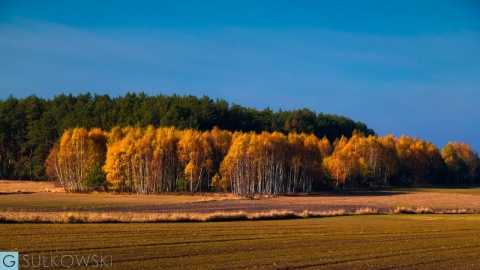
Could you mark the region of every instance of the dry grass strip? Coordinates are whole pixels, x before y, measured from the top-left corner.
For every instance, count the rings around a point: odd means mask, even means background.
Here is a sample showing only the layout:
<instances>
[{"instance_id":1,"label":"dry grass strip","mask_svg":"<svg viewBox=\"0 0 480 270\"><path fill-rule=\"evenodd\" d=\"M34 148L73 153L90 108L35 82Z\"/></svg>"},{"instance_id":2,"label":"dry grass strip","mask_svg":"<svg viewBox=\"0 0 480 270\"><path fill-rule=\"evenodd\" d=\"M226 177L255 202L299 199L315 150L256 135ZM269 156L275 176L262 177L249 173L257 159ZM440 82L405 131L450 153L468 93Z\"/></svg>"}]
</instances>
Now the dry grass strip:
<instances>
[{"instance_id":1,"label":"dry grass strip","mask_svg":"<svg viewBox=\"0 0 480 270\"><path fill-rule=\"evenodd\" d=\"M414 208L408 207L398 207L391 211L391 213L396 214L472 214L479 213L479 211L478 210L466 209L450 209L436 210L431 208L425 207Z\"/></svg>"},{"instance_id":2,"label":"dry grass strip","mask_svg":"<svg viewBox=\"0 0 480 270\"><path fill-rule=\"evenodd\" d=\"M11 211L0 212L0 223L139 223L162 222L208 222L231 221L260 220L276 220L293 219L314 218L340 216L357 215L407 214L470 214L479 213L478 211L466 209L456 209L438 210L422 207L418 208L398 207L387 212L381 212L377 209L368 207L355 210L354 212L347 212L346 210L324 211L307 211L299 212L274 210L266 212L247 213L243 211L227 212L199 213L146 213L124 212L33 212Z\"/></svg>"}]
</instances>

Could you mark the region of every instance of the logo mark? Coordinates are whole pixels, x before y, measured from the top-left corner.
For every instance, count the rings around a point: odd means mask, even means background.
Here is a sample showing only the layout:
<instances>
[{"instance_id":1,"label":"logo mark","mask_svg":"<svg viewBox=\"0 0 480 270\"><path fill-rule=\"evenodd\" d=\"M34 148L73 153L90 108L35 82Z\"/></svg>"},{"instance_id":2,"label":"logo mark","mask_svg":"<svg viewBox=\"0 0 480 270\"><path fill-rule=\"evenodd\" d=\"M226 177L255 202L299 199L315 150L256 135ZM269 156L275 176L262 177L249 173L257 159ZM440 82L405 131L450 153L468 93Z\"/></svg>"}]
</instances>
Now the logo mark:
<instances>
[{"instance_id":1,"label":"logo mark","mask_svg":"<svg viewBox=\"0 0 480 270\"><path fill-rule=\"evenodd\" d=\"M0 270L8 270L19 269L19 253L17 252L0 252Z\"/></svg>"}]
</instances>

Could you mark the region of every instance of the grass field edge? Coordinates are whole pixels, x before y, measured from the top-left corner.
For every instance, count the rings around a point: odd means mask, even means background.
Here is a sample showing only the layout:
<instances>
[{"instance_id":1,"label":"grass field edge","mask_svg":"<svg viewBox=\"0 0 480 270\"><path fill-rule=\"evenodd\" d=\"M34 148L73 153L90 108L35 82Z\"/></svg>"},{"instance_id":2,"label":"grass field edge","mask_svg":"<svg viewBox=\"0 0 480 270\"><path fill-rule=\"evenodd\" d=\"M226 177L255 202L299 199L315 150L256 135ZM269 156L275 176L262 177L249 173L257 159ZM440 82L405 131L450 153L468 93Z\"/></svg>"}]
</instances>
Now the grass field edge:
<instances>
[{"instance_id":1,"label":"grass field edge","mask_svg":"<svg viewBox=\"0 0 480 270\"><path fill-rule=\"evenodd\" d=\"M480 213L478 210L470 209L434 209L426 207L411 208L409 207L397 207L388 211L380 211L377 209L368 207L359 209L352 211L340 210L318 211L311 211L305 210L301 212L272 210L267 212L260 212L248 213L244 211L223 212L201 213L152 213L88 212L38 212L8 211L0 212L0 223L164 223L187 222L210 222L243 221L278 220L333 217L340 216L367 215L372 215L433 214L476 214Z\"/></svg>"}]
</instances>

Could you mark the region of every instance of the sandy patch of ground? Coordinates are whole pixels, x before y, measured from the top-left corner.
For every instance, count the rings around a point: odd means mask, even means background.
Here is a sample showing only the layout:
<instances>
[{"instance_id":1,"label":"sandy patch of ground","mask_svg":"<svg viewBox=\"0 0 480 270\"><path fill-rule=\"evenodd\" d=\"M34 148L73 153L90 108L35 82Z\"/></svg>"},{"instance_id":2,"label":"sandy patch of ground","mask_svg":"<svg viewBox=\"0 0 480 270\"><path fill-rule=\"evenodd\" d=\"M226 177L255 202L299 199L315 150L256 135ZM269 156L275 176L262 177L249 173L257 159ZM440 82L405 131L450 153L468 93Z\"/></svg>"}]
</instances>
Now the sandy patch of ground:
<instances>
[{"instance_id":1,"label":"sandy patch of ground","mask_svg":"<svg viewBox=\"0 0 480 270\"><path fill-rule=\"evenodd\" d=\"M43 192L64 192L64 189L60 187L56 187L54 182L50 181L22 181L4 180L0 180L0 193L20 193Z\"/></svg>"}]
</instances>

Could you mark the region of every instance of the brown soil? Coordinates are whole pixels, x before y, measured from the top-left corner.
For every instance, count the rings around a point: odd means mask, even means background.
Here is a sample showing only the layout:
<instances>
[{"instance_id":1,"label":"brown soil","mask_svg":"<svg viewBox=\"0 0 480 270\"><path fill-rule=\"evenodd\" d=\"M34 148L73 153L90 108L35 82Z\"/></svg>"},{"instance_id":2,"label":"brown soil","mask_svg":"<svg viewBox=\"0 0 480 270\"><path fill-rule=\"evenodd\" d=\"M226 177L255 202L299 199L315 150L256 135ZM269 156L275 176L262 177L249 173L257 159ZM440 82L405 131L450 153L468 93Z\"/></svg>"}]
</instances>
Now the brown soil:
<instances>
[{"instance_id":1,"label":"brown soil","mask_svg":"<svg viewBox=\"0 0 480 270\"><path fill-rule=\"evenodd\" d=\"M348 212L353 212L358 209L370 208L379 210L381 212L386 212L397 207L427 207L435 210L452 209L464 209L480 211L480 197L475 195L465 194L426 193L422 192L418 193L384 192L351 192L346 194L323 194L312 196L281 196L268 198L246 199L230 199L199 201L195 202L158 204L154 205L122 206L113 206L78 209L74 211L117 212L171 213L204 213L244 211L248 213L272 211L271 210L301 212L305 210L312 211L327 211L344 210ZM70 209L61 209L61 211L67 211Z\"/></svg>"}]
</instances>

